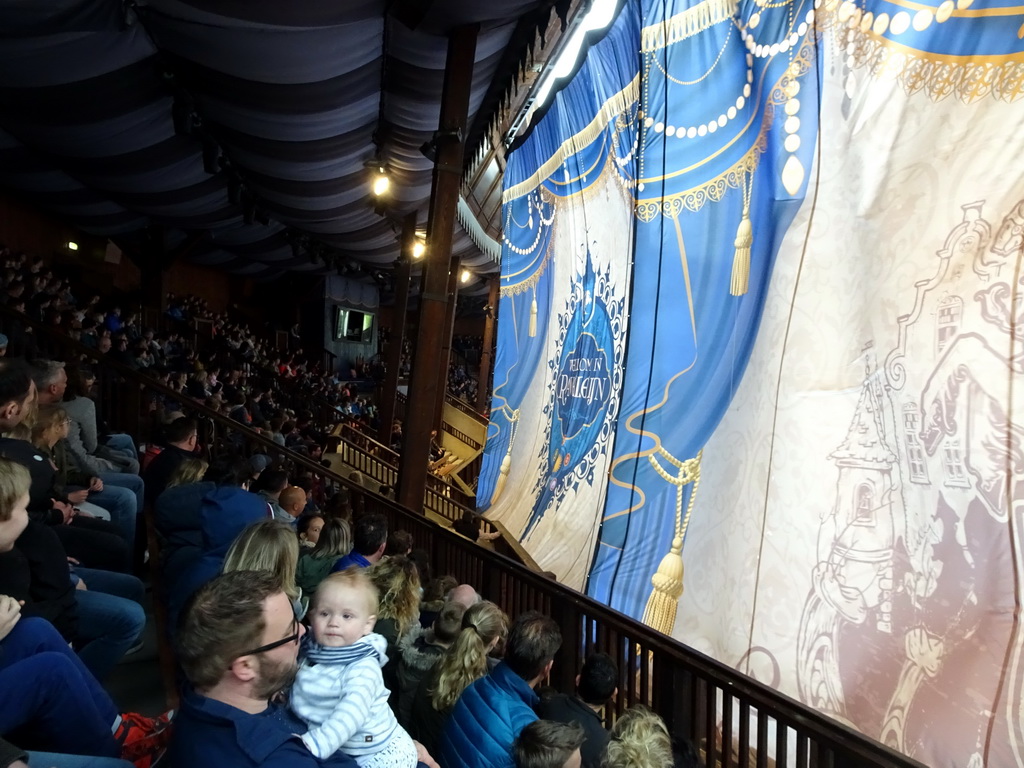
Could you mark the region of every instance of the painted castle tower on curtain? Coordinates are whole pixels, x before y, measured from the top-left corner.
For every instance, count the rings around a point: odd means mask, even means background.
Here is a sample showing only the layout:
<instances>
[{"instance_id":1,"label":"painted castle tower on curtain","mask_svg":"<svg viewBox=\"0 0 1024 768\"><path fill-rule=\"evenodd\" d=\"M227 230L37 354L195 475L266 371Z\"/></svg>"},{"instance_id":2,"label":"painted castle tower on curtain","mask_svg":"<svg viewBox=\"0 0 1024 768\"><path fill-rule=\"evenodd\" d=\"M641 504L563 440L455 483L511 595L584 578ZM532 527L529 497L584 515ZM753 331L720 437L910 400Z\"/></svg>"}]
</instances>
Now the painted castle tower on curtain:
<instances>
[{"instance_id":1,"label":"painted castle tower on curtain","mask_svg":"<svg viewBox=\"0 0 1024 768\"><path fill-rule=\"evenodd\" d=\"M797 650L800 694L804 701L912 756L926 731L933 740L938 733L964 760L953 764L982 766L985 744L1021 743L1021 643L1011 624L1015 577L1011 536L1019 535L1010 518L1024 507L1016 488L1024 468L1022 429L1007 411L1007 369L1020 373L1024 350L1012 330L1024 316L1019 295L1024 282L1013 270L1024 236L1024 201L1020 201L996 229L984 217L984 201L963 206L963 218L938 252L935 273L915 283L913 308L896 320L895 341L880 370L874 367L872 342L866 348L867 373L847 435L829 456L837 470L835 505L822 515L812 591L805 604ZM1000 660L1010 649L1013 680L999 680ZM990 739L977 725L993 716L1001 725ZM965 692L958 698L941 694L952 689ZM995 755L987 754L987 765L1001 764Z\"/></svg>"}]
</instances>

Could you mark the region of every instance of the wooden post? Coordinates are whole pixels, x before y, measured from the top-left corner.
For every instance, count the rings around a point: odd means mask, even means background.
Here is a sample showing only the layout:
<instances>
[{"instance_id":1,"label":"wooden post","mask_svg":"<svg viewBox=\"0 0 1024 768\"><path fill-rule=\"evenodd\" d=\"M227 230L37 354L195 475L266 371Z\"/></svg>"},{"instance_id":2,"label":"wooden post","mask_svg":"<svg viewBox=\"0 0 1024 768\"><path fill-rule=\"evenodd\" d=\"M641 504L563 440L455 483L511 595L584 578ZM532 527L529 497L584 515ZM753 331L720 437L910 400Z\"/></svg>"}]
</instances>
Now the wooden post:
<instances>
[{"instance_id":1,"label":"wooden post","mask_svg":"<svg viewBox=\"0 0 1024 768\"><path fill-rule=\"evenodd\" d=\"M490 280L488 298L489 309L486 313L480 360L477 396L475 406L478 413L487 413L489 407L488 392L492 376L492 352L497 314L500 276L493 276Z\"/></svg>"},{"instance_id":2,"label":"wooden post","mask_svg":"<svg viewBox=\"0 0 1024 768\"><path fill-rule=\"evenodd\" d=\"M427 251L425 255L426 269L420 301L420 314L415 346L406 420L403 426L404 440L397 490L397 502L415 511L422 511L430 444L430 433L434 428L434 407L437 401L438 370L442 363L441 357L452 241L461 181L469 102L475 58L478 24L453 29L449 39L434 170L428 227Z\"/></svg>"},{"instance_id":3,"label":"wooden post","mask_svg":"<svg viewBox=\"0 0 1024 768\"><path fill-rule=\"evenodd\" d=\"M395 270L395 301L393 309L391 335L386 349L385 362L386 368L380 403L380 422L378 430L378 441L386 445L390 445L390 437L395 414L395 403L405 336L405 327L411 276L411 262L417 219L417 212L411 212L404 218L400 249L400 253Z\"/></svg>"},{"instance_id":4,"label":"wooden post","mask_svg":"<svg viewBox=\"0 0 1024 768\"><path fill-rule=\"evenodd\" d=\"M437 397L434 415L434 429L438 430L439 437L438 441L440 444L440 433L443 421L444 405L447 389L448 373L451 360L451 351L454 328L454 320L457 306L458 288L460 280L461 264L459 257L453 257L450 262L447 289L448 302L446 308L443 330L441 357L441 365L438 370Z\"/></svg>"}]
</instances>

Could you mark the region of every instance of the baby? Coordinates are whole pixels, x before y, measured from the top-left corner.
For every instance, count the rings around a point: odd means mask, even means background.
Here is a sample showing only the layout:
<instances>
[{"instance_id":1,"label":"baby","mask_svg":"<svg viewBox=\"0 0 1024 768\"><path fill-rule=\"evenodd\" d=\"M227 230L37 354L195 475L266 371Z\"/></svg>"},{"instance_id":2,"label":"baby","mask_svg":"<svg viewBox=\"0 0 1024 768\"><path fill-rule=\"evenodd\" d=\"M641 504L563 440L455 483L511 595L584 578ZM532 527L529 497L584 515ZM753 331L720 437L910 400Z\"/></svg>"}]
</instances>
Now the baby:
<instances>
[{"instance_id":1,"label":"baby","mask_svg":"<svg viewBox=\"0 0 1024 768\"><path fill-rule=\"evenodd\" d=\"M318 758L326 758L339 750L355 759L362 768L414 768L417 764L417 751L412 739L399 725L388 703L390 693L384 685L381 669L387 662L385 637L373 632L378 604L377 590L361 568L352 568L328 576L317 589L311 614L311 637L307 635L302 648L300 662L290 700L293 711L310 726L301 738L309 751Z\"/></svg>"}]
</instances>

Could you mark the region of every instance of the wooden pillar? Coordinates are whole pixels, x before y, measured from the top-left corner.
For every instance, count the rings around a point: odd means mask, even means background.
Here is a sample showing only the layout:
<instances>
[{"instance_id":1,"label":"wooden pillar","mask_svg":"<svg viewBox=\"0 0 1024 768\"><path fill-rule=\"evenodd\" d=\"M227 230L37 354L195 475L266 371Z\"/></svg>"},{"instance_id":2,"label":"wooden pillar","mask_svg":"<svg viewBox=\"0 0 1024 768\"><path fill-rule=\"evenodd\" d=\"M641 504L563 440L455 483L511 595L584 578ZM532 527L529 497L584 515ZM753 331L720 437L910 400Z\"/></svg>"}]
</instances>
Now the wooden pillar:
<instances>
[{"instance_id":1,"label":"wooden pillar","mask_svg":"<svg viewBox=\"0 0 1024 768\"><path fill-rule=\"evenodd\" d=\"M411 262L415 233L417 214L413 211L404 218L399 257L395 269L395 301L392 316L392 331L385 355L385 365L386 369L380 402L380 420L378 432L378 441L386 445L390 445L391 428L395 417L395 404L405 333L406 318L411 277Z\"/></svg>"},{"instance_id":2,"label":"wooden pillar","mask_svg":"<svg viewBox=\"0 0 1024 768\"><path fill-rule=\"evenodd\" d=\"M453 257L450 262L448 280L447 293L448 301L443 329L441 360L441 365L438 371L438 388L436 404L434 414L434 427L440 435L443 420L444 406L447 389L448 374L451 358L451 350L461 268L459 257Z\"/></svg>"},{"instance_id":3,"label":"wooden pillar","mask_svg":"<svg viewBox=\"0 0 1024 768\"><path fill-rule=\"evenodd\" d=\"M461 180L470 93L474 66L478 25L455 28L449 38L435 161L433 173L424 279L414 353L404 437L396 500L410 509L422 511L429 457L430 433L434 427L434 408L437 398L438 370L442 362L441 357L452 241Z\"/></svg>"},{"instance_id":4,"label":"wooden pillar","mask_svg":"<svg viewBox=\"0 0 1024 768\"><path fill-rule=\"evenodd\" d=\"M488 299L489 308L486 314L479 369L478 391L475 406L478 413L484 413L488 411L489 404L487 395L493 372L492 368L493 364L492 353L498 305L500 277L495 275L490 279Z\"/></svg>"}]
</instances>

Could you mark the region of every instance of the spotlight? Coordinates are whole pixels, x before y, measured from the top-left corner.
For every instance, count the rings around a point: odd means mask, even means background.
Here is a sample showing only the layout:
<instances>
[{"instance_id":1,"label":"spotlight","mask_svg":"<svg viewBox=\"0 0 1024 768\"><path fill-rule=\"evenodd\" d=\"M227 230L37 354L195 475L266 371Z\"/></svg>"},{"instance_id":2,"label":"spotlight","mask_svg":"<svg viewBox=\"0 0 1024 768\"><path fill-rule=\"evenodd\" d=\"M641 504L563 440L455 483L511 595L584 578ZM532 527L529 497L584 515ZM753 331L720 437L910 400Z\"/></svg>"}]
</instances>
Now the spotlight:
<instances>
[{"instance_id":1,"label":"spotlight","mask_svg":"<svg viewBox=\"0 0 1024 768\"><path fill-rule=\"evenodd\" d=\"M77 243L73 241L69 241L66 245L68 249L69 250L73 251L77 251L79 247Z\"/></svg>"},{"instance_id":2,"label":"spotlight","mask_svg":"<svg viewBox=\"0 0 1024 768\"><path fill-rule=\"evenodd\" d=\"M467 270L463 269L461 273L460 280L463 283L467 283L471 277L471 273Z\"/></svg>"},{"instance_id":3,"label":"spotlight","mask_svg":"<svg viewBox=\"0 0 1024 768\"><path fill-rule=\"evenodd\" d=\"M413 245L412 252L412 256L416 259L422 258L425 253L426 249L425 243L421 239L416 239Z\"/></svg>"},{"instance_id":4,"label":"spotlight","mask_svg":"<svg viewBox=\"0 0 1024 768\"><path fill-rule=\"evenodd\" d=\"M375 196L380 197L384 195L388 190L390 186L390 180L383 166L379 166L372 182L372 191Z\"/></svg>"}]
</instances>

